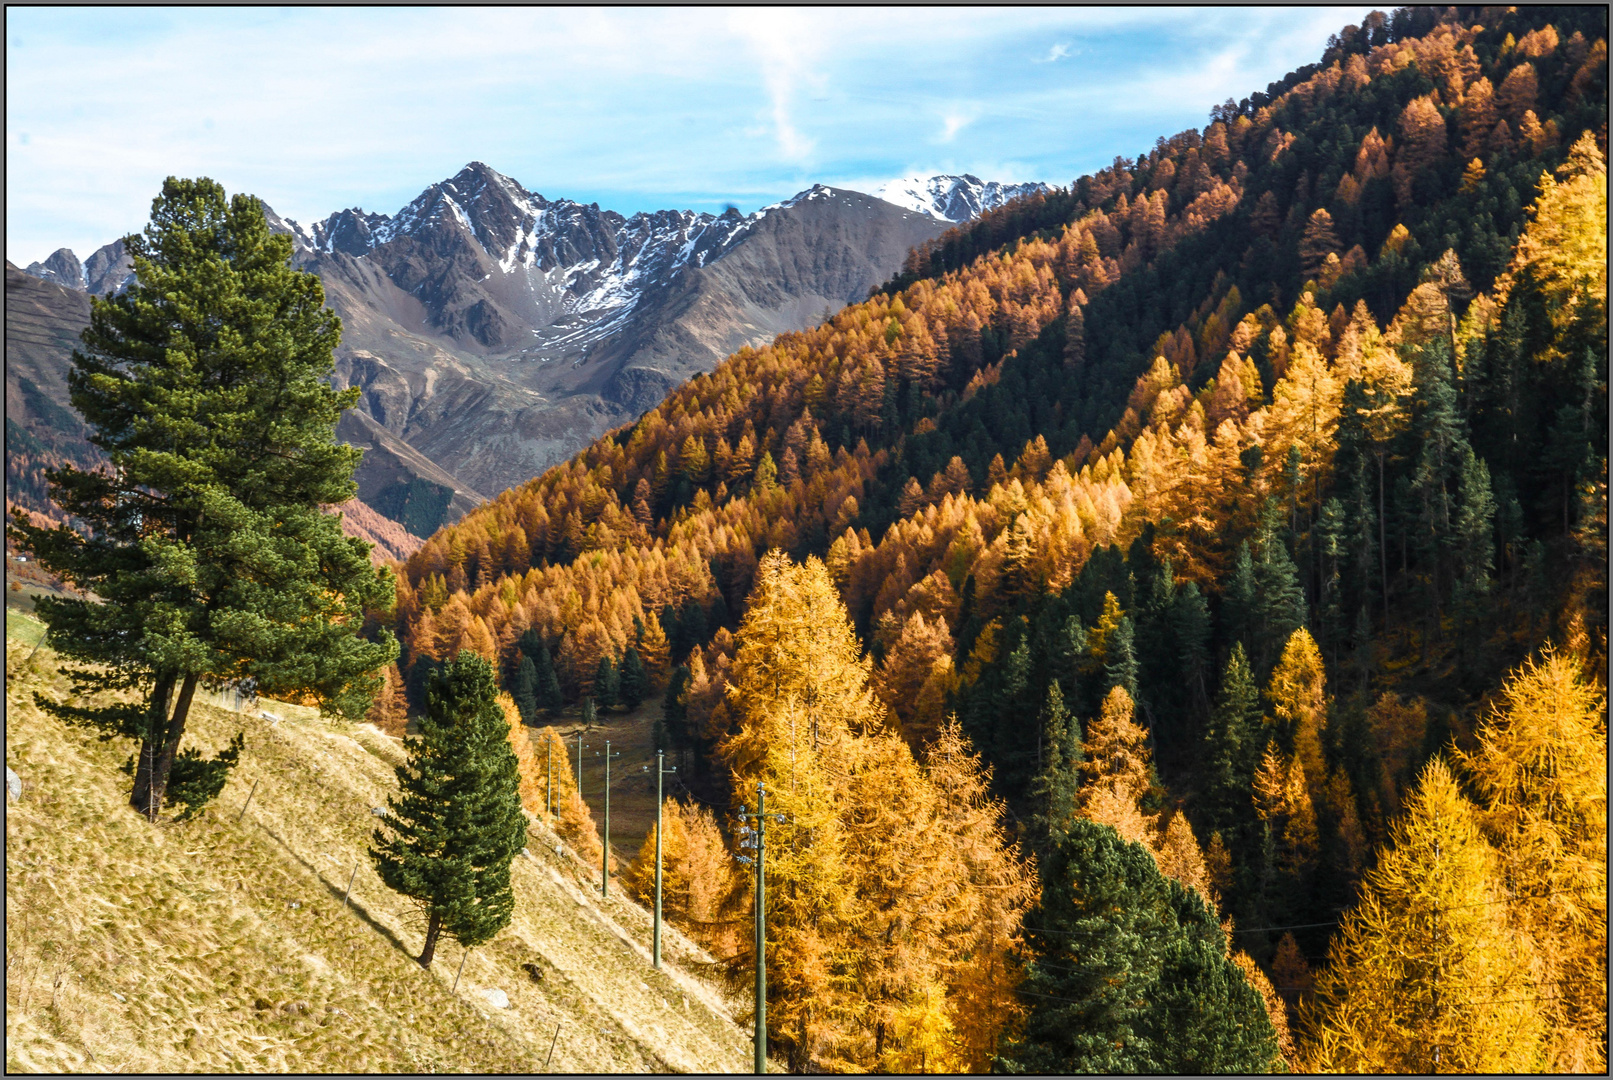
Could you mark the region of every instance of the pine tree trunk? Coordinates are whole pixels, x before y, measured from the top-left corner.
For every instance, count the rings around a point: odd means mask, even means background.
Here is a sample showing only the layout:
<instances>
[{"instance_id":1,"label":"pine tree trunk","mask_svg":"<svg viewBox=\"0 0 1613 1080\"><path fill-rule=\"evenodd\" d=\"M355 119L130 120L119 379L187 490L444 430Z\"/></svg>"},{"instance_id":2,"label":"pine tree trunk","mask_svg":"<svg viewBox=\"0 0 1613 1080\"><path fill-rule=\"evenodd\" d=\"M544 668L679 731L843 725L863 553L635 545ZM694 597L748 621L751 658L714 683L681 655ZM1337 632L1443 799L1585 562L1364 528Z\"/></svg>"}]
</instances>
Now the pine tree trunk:
<instances>
[{"instance_id":1,"label":"pine tree trunk","mask_svg":"<svg viewBox=\"0 0 1613 1080\"><path fill-rule=\"evenodd\" d=\"M187 675L183 683L172 715L167 724L161 743L150 756L150 773L146 804L146 814L154 822L163 807L171 768L184 733L189 708L192 702L197 681L196 675Z\"/></svg>"},{"instance_id":2,"label":"pine tree trunk","mask_svg":"<svg viewBox=\"0 0 1613 1080\"><path fill-rule=\"evenodd\" d=\"M187 675L180 691L173 714L169 722L166 737L153 765L152 791L159 809L164 799L172 765L184 733L189 711L198 680L196 675Z\"/></svg>"},{"instance_id":3,"label":"pine tree trunk","mask_svg":"<svg viewBox=\"0 0 1613 1080\"><path fill-rule=\"evenodd\" d=\"M151 798L151 780L153 769L166 734L168 715L168 704L175 680L172 674L159 677L152 691L149 726L146 737L142 741L137 755L133 786L130 798L131 807L153 819L158 811Z\"/></svg>"},{"instance_id":4,"label":"pine tree trunk","mask_svg":"<svg viewBox=\"0 0 1613 1080\"><path fill-rule=\"evenodd\" d=\"M435 949L442 923L441 916L434 911L429 917L427 934L422 954L419 958L419 962L423 968L429 969L433 959Z\"/></svg>"},{"instance_id":5,"label":"pine tree trunk","mask_svg":"<svg viewBox=\"0 0 1613 1080\"><path fill-rule=\"evenodd\" d=\"M1387 570L1387 560L1385 506L1384 454L1380 451L1377 456L1378 460L1379 495L1379 508L1378 520L1380 535L1379 539L1381 583L1384 601L1384 628L1386 636L1389 629L1390 620L1389 605L1389 580Z\"/></svg>"}]
</instances>

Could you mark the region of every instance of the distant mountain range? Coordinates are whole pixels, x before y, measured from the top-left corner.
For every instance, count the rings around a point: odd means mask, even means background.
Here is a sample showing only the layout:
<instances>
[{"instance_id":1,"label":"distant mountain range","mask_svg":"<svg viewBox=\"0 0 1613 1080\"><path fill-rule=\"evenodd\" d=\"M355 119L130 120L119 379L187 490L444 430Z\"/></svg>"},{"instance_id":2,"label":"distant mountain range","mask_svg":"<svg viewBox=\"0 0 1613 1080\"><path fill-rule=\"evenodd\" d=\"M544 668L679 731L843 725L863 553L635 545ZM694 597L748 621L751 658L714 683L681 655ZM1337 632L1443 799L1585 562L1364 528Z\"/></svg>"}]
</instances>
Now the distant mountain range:
<instances>
[{"instance_id":1,"label":"distant mountain range","mask_svg":"<svg viewBox=\"0 0 1613 1080\"><path fill-rule=\"evenodd\" d=\"M294 237L296 265L321 276L329 305L343 318L343 340L337 354L338 382L363 389L361 404L344 417L338 435L368 451L358 477L361 500L421 537L490 496L527 479L659 402L670 389L745 345L758 346L855 301L900 268L908 249L1017 196L1043 190L1045 185L988 183L968 175L893 180L875 195L819 185L750 214L663 210L624 216L591 204L543 197L478 161L431 187L392 216L351 207L306 226L265 208L271 227ZM33 289L16 331L32 342L26 321L54 307L53 325L83 319L83 295L119 292L133 274L120 240L83 260L65 248L21 271L79 298ZM33 393L7 394L7 417L27 429L59 427L60 416L34 402L66 406L65 374L70 347L33 344L25 366ZM7 382L13 380L12 266L8 263Z\"/></svg>"}]
</instances>

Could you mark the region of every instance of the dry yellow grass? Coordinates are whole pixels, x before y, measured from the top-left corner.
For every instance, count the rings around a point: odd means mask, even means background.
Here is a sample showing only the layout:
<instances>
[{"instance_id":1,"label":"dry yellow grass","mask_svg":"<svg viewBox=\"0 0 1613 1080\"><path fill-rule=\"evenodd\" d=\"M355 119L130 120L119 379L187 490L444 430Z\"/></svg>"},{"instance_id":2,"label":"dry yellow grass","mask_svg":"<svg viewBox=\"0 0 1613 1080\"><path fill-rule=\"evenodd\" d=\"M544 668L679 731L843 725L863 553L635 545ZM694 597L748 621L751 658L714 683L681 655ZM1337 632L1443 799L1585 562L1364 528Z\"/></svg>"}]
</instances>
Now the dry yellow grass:
<instances>
[{"instance_id":1,"label":"dry yellow grass","mask_svg":"<svg viewBox=\"0 0 1613 1080\"><path fill-rule=\"evenodd\" d=\"M207 705L195 709L187 743L214 750L245 729L247 749L220 800L195 822L152 826L127 808L117 765L128 751L41 714L31 694L67 692L53 653L43 648L27 660L35 635L31 626L7 640L6 763L23 777L23 798L9 804L6 822L6 1067L10 1071L207 1072L542 1072L558 1024L550 1072L749 1071L749 1032L733 1022L734 1005L695 973L711 960L676 931L666 931L663 970L649 967L649 915L625 896L599 897L595 868L581 865L541 823L512 870L517 902L513 923L493 943L470 952L457 993L450 991L463 953L447 942L429 974L415 964L423 929L408 902L383 886L364 856L376 806L384 806L402 746L373 728L321 721L313 710L268 702L277 724ZM510 1009L492 1009L480 994L485 987L506 991ZM350 909L341 899L355 864Z\"/></svg>"}]
</instances>

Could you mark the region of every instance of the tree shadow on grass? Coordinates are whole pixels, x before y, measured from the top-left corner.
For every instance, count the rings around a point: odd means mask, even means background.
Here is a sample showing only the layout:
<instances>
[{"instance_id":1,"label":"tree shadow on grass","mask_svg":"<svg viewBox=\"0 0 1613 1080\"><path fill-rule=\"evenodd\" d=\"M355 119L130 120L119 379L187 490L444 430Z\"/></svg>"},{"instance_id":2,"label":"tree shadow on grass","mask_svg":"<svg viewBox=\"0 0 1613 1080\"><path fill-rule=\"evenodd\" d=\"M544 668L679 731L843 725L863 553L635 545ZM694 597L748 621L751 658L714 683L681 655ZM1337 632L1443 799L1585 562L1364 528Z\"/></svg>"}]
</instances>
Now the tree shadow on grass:
<instances>
[{"instance_id":1,"label":"tree shadow on grass","mask_svg":"<svg viewBox=\"0 0 1613 1080\"><path fill-rule=\"evenodd\" d=\"M340 903L346 893L346 888L331 882L323 876L323 872L301 856L275 831L261 822L255 822L259 828L278 844L292 858L303 867L320 883L333 899ZM356 899L349 897L346 904L359 919L388 940L398 951L412 962L419 963L411 950L392 929L377 921L369 912L366 906Z\"/></svg>"}]
</instances>

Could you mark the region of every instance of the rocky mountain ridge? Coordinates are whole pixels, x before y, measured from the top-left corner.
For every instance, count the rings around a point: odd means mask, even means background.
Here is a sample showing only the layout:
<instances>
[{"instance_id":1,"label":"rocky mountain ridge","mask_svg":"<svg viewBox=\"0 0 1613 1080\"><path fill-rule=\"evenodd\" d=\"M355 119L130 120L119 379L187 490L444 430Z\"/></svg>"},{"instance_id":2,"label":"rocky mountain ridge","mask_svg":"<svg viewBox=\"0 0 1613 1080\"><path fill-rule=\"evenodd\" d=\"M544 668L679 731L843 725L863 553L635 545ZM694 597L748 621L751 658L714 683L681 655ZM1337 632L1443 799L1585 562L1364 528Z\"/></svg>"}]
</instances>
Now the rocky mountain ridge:
<instances>
[{"instance_id":1,"label":"rocky mountain ridge","mask_svg":"<svg viewBox=\"0 0 1613 1080\"><path fill-rule=\"evenodd\" d=\"M971 216L1040 186L984 183L971 176L897 182L928 197L875 195L819 185L749 214L666 210L625 215L571 200L546 198L480 162L473 162L390 215L350 207L306 226L264 207L271 227L294 238L294 263L322 278L328 303L344 319L336 380L362 389L361 403L344 422L338 436L367 450L358 478L360 499L413 531L430 529L565 458L598 435L656 405L670 389L745 345L759 345L859 299L898 268L910 248L940 234L958 214ZM72 292L106 295L125 287L133 271L120 240L84 260L64 248L23 272Z\"/></svg>"}]
</instances>

